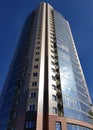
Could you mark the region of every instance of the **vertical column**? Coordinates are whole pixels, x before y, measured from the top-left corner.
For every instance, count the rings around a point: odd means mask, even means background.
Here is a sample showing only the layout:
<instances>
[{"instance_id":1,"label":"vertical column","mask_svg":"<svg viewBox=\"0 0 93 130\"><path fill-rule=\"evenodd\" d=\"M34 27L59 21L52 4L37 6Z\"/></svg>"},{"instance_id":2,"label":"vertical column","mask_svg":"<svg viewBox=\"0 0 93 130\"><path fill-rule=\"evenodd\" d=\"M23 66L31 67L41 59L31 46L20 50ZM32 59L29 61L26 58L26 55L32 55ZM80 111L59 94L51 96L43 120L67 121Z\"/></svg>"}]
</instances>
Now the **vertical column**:
<instances>
[{"instance_id":1,"label":"vertical column","mask_svg":"<svg viewBox=\"0 0 93 130\"><path fill-rule=\"evenodd\" d=\"M39 84L38 88L39 86L38 93L38 102L37 107L38 105L37 112L37 119L36 126L36 130L43 130L43 107L44 93L44 71L45 67L44 69L45 63L44 64L45 60L45 31L46 21L45 23L46 19L46 4L45 3L41 3L43 6L43 12L42 21L42 25L41 40L41 47L40 62L40 69L39 80Z\"/></svg>"}]
</instances>

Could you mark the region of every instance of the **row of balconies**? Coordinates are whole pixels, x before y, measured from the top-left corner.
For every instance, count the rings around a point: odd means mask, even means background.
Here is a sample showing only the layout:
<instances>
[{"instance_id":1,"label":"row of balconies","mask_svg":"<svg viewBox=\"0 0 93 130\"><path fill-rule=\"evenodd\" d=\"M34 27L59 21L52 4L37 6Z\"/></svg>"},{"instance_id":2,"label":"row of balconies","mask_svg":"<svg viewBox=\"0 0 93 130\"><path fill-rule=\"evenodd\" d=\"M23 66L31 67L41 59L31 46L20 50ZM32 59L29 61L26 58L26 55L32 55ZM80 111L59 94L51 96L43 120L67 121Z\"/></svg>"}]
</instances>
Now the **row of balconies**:
<instances>
[{"instance_id":1,"label":"row of balconies","mask_svg":"<svg viewBox=\"0 0 93 130\"><path fill-rule=\"evenodd\" d=\"M63 115L63 110L62 95L61 91L60 78L59 70L58 57L57 53L56 38L55 33L52 34L52 32L49 33L51 33L51 37L49 38L52 38L53 42L52 40L52 46L51 44L52 51L51 52L55 55L52 56L53 60L53 64L55 67L55 72L54 70L55 76L52 76L56 83L56 89L57 103L58 115L61 116ZM53 26L52 27L53 32L55 32L54 18L53 13L50 15L50 17L52 21L51 21ZM50 28L51 30L51 25Z\"/></svg>"}]
</instances>

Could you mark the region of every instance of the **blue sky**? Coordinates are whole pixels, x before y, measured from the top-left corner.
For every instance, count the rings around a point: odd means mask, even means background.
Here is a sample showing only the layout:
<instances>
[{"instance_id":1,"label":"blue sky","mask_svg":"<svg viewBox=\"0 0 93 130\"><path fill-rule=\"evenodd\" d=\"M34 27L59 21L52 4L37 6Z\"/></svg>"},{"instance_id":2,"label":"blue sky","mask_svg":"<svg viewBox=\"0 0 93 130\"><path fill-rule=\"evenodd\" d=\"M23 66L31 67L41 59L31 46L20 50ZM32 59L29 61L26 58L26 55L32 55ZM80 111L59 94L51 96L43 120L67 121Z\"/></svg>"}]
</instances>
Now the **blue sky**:
<instances>
[{"instance_id":1,"label":"blue sky","mask_svg":"<svg viewBox=\"0 0 93 130\"><path fill-rule=\"evenodd\" d=\"M49 3L58 11L69 21L74 39L79 56L81 63L85 76L88 86L92 99L93 101L93 0L46 0L44 1ZM17 44L20 33L25 20L28 14L37 7L38 3L43 0L1 0L0 3L0 92L2 88L6 77L7 71L8 73L9 66L11 62L15 48Z\"/></svg>"}]
</instances>

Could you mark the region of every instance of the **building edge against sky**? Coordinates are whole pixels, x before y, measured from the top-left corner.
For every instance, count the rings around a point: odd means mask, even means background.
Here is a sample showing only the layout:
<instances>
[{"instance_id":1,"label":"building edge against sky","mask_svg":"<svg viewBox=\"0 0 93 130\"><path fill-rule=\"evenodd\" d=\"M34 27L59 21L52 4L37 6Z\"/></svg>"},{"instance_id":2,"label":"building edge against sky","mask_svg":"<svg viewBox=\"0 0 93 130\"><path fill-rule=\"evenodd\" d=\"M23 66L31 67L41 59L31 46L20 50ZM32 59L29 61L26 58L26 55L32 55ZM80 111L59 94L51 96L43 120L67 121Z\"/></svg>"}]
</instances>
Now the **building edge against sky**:
<instances>
[{"instance_id":1,"label":"building edge against sky","mask_svg":"<svg viewBox=\"0 0 93 130\"><path fill-rule=\"evenodd\" d=\"M29 129L34 130L62 130L60 129L69 130L83 130L81 129L88 130L93 130L93 109L91 100L86 83L75 46L68 21L64 19L64 17L51 6L43 2L41 2L37 9L30 14L27 19L25 23L20 36L18 45L16 49L6 81L1 95L0 102L0 130L25 130Z\"/></svg>"}]
</instances>

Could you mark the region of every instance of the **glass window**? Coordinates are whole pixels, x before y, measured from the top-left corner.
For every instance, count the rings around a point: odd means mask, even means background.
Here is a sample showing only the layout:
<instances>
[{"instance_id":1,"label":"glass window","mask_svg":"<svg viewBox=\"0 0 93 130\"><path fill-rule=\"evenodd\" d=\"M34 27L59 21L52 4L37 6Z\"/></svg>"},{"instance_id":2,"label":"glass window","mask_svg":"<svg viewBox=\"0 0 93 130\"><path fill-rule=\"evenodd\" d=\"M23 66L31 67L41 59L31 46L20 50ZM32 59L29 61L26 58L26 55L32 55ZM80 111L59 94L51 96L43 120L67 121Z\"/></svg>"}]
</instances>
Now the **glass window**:
<instances>
[{"instance_id":1,"label":"glass window","mask_svg":"<svg viewBox=\"0 0 93 130\"><path fill-rule=\"evenodd\" d=\"M28 107L28 111L35 111L36 109L36 105L34 104L30 104Z\"/></svg>"},{"instance_id":2,"label":"glass window","mask_svg":"<svg viewBox=\"0 0 93 130\"><path fill-rule=\"evenodd\" d=\"M35 58L35 61L39 61L39 58Z\"/></svg>"},{"instance_id":3,"label":"glass window","mask_svg":"<svg viewBox=\"0 0 93 130\"><path fill-rule=\"evenodd\" d=\"M27 121L26 124L26 128L35 128L35 121Z\"/></svg>"},{"instance_id":4,"label":"glass window","mask_svg":"<svg viewBox=\"0 0 93 130\"><path fill-rule=\"evenodd\" d=\"M54 107L52 109L53 114L57 114L57 109L58 108Z\"/></svg>"},{"instance_id":5,"label":"glass window","mask_svg":"<svg viewBox=\"0 0 93 130\"><path fill-rule=\"evenodd\" d=\"M53 53L55 53L55 51L53 50L50 51Z\"/></svg>"},{"instance_id":6,"label":"glass window","mask_svg":"<svg viewBox=\"0 0 93 130\"><path fill-rule=\"evenodd\" d=\"M55 124L56 130L62 130L61 127L61 122L56 122Z\"/></svg>"},{"instance_id":7,"label":"glass window","mask_svg":"<svg viewBox=\"0 0 93 130\"><path fill-rule=\"evenodd\" d=\"M33 73L33 77L37 77L38 75L37 71L36 73Z\"/></svg>"},{"instance_id":8,"label":"glass window","mask_svg":"<svg viewBox=\"0 0 93 130\"><path fill-rule=\"evenodd\" d=\"M37 42L37 44L40 44L40 42Z\"/></svg>"},{"instance_id":9,"label":"glass window","mask_svg":"<svg viewBox=\"0 0 93 130\"><path fill-rule=\"evenodd\" d=\"M56 87L53 83L52 85L52 89L56 90Z\"/></svg>"},{"instance_id":10,"label":"glass window","mask_svg":"<svg viewBox=\"0 0 93 130\"><path fill-rule=\"evenodd\" d=\"M72 130L72 125L70 124L67 125L67 130Z\"/></svg>"},{"instance_id":11,"label":"glass window","mask_svg":"<svg viewBox=\"0 0 93 130\"><path fill-rule=\"evenodd\" d=\"M39 52L36 52L36 55L39 55Z\"/></svg>"},{"instance_id":12,"label":"glass window","mask_svg":"<svg viewBox=\"0 0 93 130\"><path fill-rule=\"evenodd\" d=\"M37 82L35 80L33 83L32 81L32 86L37 86Z\"/></svg>"},{"instance_id":13,"label":"glass window","mask_svg":"<svg viewBox=\"0 0 93 130\"><path fill-rule=\"evenodd\" d=\"M17 115L17 112L14 112L14 119Z\"/></svg>"},{"instance_id":14,"label":"glass window","mask_svg":"<svg viewBox=\"0 0 93 130\"><path fill-rule=\"evenodd\" d=\"M52 59L56 59L55 58L52 54L51 57Z\"/></svg>"},{"instance_id":15,"label":"glass window","mask_svg":"<svg viewBox=\"0 0 93 130\"><path fill-rule=\"evenodd\" d=\"M55 64L52 60L51 63L52 65L56 65Z\"/></svg>"},{"instance_id":16,"label":"glass window","mask_svg":"<svg viewBox=\"0 0 93 130\"><path fill-rule=\"evenodd\" d=\"M40 49L40 47L36 47L36 49Z\"/></svg>"},{"instance_id":17,"label":"glass window","mask_svg":"<svg viewBox=\"0 0 93 130\"><path fill-rule=\"evenodd\" d=\"M52 95L52 100L54 101L58 100L57 99L55 95Z\"/></svg>"},{"instance_id":18,"label":"glass window","mask_svg":"<svg viewBox=\"0 0 93 130\"><path fill-rule=\"evenodd\" d=\"M34 98L36 98L36 92L30 92L30 93L29 97Z\"/></svg>"},{"instance_id":19,"label":"glass window","mask_svg":"<svg viewBox=\"0 0 93 130\"><path fill-rule=\"evenodd\" d=\"M52 75L52 80L56 81L54 80L56 80L55 76Z\"/></svg>"},{"instance_id":20,"label":"glass window","mask_svg":"<svg viewBox=\"0 0 93 130\"><path fill-rule=\"evenodd\" d=\"M38 68L38 65L34 65L34 68Z\"/></svg>"},{"instance_id":21,"label":"glass window","mask_svg":"<svg viewBox=\"0 0 93 130\"><path fill-rule=\"evenodd\" d=\"M68 124L67 127L68 130L93 130L86 127L81 126L72 124Z\"/></svg>"},{"instance_id":22,"label":"glass window","mask_svg":"<svg viewBox=\"0 0 93 130\"><path fill-rule=\"evenodd\" d=\"M51 68L53 72L57 71L53 68Z\"/></svg>"},{"instance_id":23,"label":"glass window","mask_svg":"<svg viewBox=\"0 0 93 130\"><path fill-rule=\"evenodd\" d=\"M14 125L12 128L12 130L16 130ZM3 130L3 129L2 128L2 130Z\"/></svg>"},{"instance_id":24,"label":"glass window","mask_svg":"<svg viewBox=\"0 0 93 130\"><path fill-rule=\"evenodd\" d=\"M76 126L74 125L72 125L72 130L76 130Z\"/></svg>"},{"instance_id":25,"label":"glass window","mask_svg":"<svg viewBox=\"0 0 93 130\"><path fill-rule=\"evenodd\" d=\"M55 48L53 47L55 46L51 45L52 48ZM54 59L54 57L52 55L51 57Z\"/></svg>"}]
</instances>

